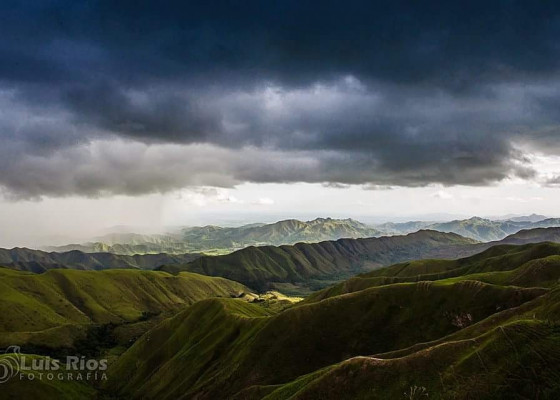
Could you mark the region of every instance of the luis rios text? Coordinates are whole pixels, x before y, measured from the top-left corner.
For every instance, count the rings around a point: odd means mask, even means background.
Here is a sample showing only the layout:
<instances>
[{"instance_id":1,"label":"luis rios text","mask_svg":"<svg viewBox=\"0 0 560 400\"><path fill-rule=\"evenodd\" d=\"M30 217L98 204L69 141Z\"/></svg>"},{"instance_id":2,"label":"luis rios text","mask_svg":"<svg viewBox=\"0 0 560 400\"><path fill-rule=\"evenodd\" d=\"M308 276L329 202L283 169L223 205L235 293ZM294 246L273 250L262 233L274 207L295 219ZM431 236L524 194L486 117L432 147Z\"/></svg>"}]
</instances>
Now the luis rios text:
<instances>
[{"instance_id":1,"label":"luis rios text","mask_svg":"<svg viewBox=\"0 0 560 400\"><path fill-rule=\"evenodd\" d=\"M80 381L107 380L106 372L108 364L106 359L89 359L84 356L68 356L62 360L41 356L22 354L19 347L15 346L11 346L4 354L0 354L0 384L11 379L28 380L47 380L51 381L56 380L71 380Z\"/></svg>"}]
</instances>

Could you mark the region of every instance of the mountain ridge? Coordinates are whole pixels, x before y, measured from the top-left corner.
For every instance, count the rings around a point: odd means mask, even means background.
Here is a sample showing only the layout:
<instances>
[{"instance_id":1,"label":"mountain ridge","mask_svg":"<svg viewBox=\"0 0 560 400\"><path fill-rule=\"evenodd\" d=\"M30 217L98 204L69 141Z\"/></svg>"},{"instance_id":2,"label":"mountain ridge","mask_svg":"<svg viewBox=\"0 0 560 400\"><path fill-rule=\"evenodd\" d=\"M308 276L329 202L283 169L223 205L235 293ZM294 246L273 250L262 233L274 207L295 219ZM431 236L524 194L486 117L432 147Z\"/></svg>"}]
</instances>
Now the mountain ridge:
<instances>
[{"instance_id":1,"label":"mountain ridge","mask_svg":"<svg viewBox=\"0 0 560 400\"><path fill-rule=\"evenodd\" d=\"M249 247L230 254L219 256L204 256L184 265L167 265L157 268L172 273L188 271L214 276L220 276L240 282L256 290L267 290L273 288L292 294L303 294L307 292L305 288L312 282L310 289L318 290L327 285L376 268L408 260L421 259L450 259L464 257L481 252L493 246L510 242L518 244L544 241L545 240L560 241L560 228L539 228L537 232L527 231L513 235L501 241L486 243L479 243L469 238L465 238L457 234L428 230L422 230L407 235L360 239L344 239L310 244L300 243L293 246L277 246Z\"/></svg>"},{"instance_id":2,"label":"mountain ridge","mask_svg":"<svg viewBox=\"0 0 560 400\"><path fill-rule=\"evenodd\" d=\"M431 398L482 399L527 397L552 398L560 391L557 369L560 364L558 325L560 321L560 256L543 271L541 262L548 259L547 244L540 243L523 246L511 246L510 257L517 257L519 267L512 269L506 261L492 259L503 250L491 248L484 254L475 255L472 261L485 266L486 272L430 282L422 281L383 284L296 305L276 315L264 317L245 308L241 316L235 308L235 299L216 299L200 302L151 330L120 357L111 368L107 389L112 393L133 398L152 398L171 399L183 396L202 399L221 398L244 399L343 399L404 398L417 386ZM510 278L519 279L521 269L533 277L524 281L524 287L512 285ZM538 366L543 374L534 375L527 366ZM159 350L150 346L153 341L163 344ZM556 244L554 252L560 254L560 245ZM555 279L549 280L549 271Z\"/></svg>"},{"instance_id":3,"label":"mountain ridge","mask_svg":"<svg viewBox=\"0 0 560 400\"><path fill-rule=\"evenodd\" d=\"M408 234L424 229L436 230L441 232L456 233L462 236L485 242L500 240L523 229L560 226L560 218L548 218L543 215L532 214L527 216L521 216L498 220L478 217L444 222L422 221L412 221L397 223L390 222L374 225L368 225L351 218L344 219L322 218L306 221L287 219L268 224L256 223L233 227L224 227L212 225L184 228L178 233L152 235L129 233L114 233L95 238L92 242L46 247L44 250L62 252L77 250L88 253L108 252L123 255L164 253L173 254L181 254L193 252L205 252L209 254L221 254L238 250L250 246L279 245L291 245L301 242L319 242L327 240L337 240L343 238L364 238Z\"/></svg>"},{"instance_id":4,"label":"mountain ridge","mask_svg":"<svg viewBox=\"0 0 560 400\"><path fill-rule=\"evenodd\" d=\"M63 251L78 250L91 253L100 251L126 255L167 252L171 254L220 250L231 251L250 246L265 245L285 245L301 242L317 242L327 240L335 240L341 238L353 238L379 236L382 232L372 227L350 218L344 219L335 219L326 217L307 221L292 219L283 220L268 224L256 223L249 224L238 227L224 227L213 225L183 228L179 234L157 235L128 234L120 233L107 235L95 238L93 242L46 247L47 251Z\"/></svg>"},{"instance_id":5,"label":"mountain ridge","mask_svg":"<svg viewBox=\"0 0 560 400\"><path fill-rule=\"evenodd\" d=\"M77 250L61 253L15 247L11 249L0 249L0 266L3 266L14 269L39 273L44 272L50 269L76 269L91 270L114 269L153 269L161 265L172 263L178 263L191 261L200 255L196 254L185 254L179 255L157 254L136 255L132 256L122 255L118 255L110 253L85 253Z\"/></svg>"},{"instance_id":6,"label":"mountain ridge","mask_svg":"<svg viewBox=\"0 0 560 400\"><path fill-rule=\"evenodd\" d=\"M291 246L272 246L250 247L223 256L205 256L185 265L163 266L157 269L173 273L185 270L213 276L220 276L241 282L256 290L269 290L271 283L299 285L311 279L327 280L332 279L340 280L349 276L401 260L430 256L446 255L456 247L475 244L473 240L451 233L423 230L408 235L361 239L340 239L336 241L327 241L316 243L301 243ZM283 285L275 288L287 290Z\"/></svg>"}]
</instances>

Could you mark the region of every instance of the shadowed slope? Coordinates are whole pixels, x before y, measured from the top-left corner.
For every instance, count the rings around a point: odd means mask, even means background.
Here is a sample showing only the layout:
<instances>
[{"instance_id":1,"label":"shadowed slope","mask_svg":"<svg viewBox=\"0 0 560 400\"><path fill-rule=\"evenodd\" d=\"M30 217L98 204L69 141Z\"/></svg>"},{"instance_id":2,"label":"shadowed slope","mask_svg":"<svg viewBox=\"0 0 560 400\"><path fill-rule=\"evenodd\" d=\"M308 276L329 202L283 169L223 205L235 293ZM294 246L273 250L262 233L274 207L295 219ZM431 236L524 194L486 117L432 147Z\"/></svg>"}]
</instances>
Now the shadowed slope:
<instances>
[{"instance_id":1,"label":"shadowed slope","mask_svg":"<svg viewBox=\"0 0 560 400\"><path fill-rule=\"evenodd\" d=\"M429 398L442 399L556 399L560 394L560 299L560 287L544 295L513 308L499 312L482 321L432 342L421 343L396 351L370 356L353 358L341 363L299 378L287 385L273 387L249 388L237 399L340 399L399 398L401 393L408 393L415 388L424 388L417 393L429 393Z\"/></svg>"},{"instance_id":2,"label":"shadowed slope","mask_svg":"<svg viewBox=\"0 0 560 400\"><path fill-rule=\"evenodd\" d=\"M305 299L307 303L342 294L354 292L371 287L404 282L431 281L456 278L452 281L467 279L502 285L512 285L528 287L535 286L550 287L556 284L560 275L560 244L552 243L540 243L520 246L507 245L495 246L477 255L457 260L421 260L402 263L357 276L337 285L315 293Z\"/></svg>"},{"instance_id":3,"label":"shadowed slope","mask_svg":"<svg viewBox=\"0 0 560 400\"><path fill-rule=\"evenodd\" d=\"M319 399L414 399L428 398L433 399L557 399L560 395L560 367L560 325L536 321L521 321L516 323L499 327L473 339L454 342L450 341L412 354L402 358L384 359L369 357L356 357L318 372L301 378L281 387L260 388L259 392L271 393L267 396L257 395L256 387L246 391L236 399L282 400L287 398L296 400Z\"/></svg>"},{"instance_id":4,"label":"shadowed slope","mask_svg":"<svg viewBox=\"0 0 560 400\"><path fill-rule=\"evenodd\" d=\"M311 244L299 243L293 246L279 246L250 247L224 256L202 257L190 263L180 266L166 266L159 268L168 272L189 271L214 276L220 276L240 282L259 291L267 290L275 283L290 283L295 285L304 286L311 280L328 281L322 285L329 284L328 280L341 280L357 273L374 269L389 264L400 261L426 257L436 257L455 252L453 248L468 245L473 245L473 241L454 234L448 234L432 231L422 231L405 236L399 236L363 239L345 239Z\"/></svg>"},{"instance_id":5,"label":"shadowed slope","mask_svg":"<svg viewBox=\"0 0 560 400\"><path fill-rule=\"evenodd\" d=\"M296 306L272 317L263 317L252 309L241 316L237 309L240 300L212 300L198 303L147 333L120 358L111 371L112 381L108 387L123 394L137 398L173 399L183 396L187 398L227 398L252 385L271 385L285 383L299 376L358 355L394 350L447 335L460 329L462 323L472 323L483 319L500 309L514 307L545 293L545 289L528 289L506 288L474 282L462 282L454 285L424 284L405 284L372 289L306 306Z\"/></svg>"}]
</instances>

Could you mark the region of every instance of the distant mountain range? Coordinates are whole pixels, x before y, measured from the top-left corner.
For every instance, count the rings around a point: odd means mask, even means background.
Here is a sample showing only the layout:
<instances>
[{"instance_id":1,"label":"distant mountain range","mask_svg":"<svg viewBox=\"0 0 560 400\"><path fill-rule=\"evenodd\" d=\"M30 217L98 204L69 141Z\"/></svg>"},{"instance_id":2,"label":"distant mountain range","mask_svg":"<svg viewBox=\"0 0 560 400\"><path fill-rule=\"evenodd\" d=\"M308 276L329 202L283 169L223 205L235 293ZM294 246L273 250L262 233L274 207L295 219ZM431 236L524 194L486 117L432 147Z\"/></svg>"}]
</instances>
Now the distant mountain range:
<instances>
[{"instance_id":1,"label":"distant mountain range","mask_svg":"<svg viewBox=\"0 0 560 400\"><path fill-rule=\"evenodd\" d=\"M112 233L100 237L94 238L93 241L81 244L70 244L62 246L48 246L43 249L47 251L66 252L76 250L87 253L94 253L105 252L122 255L151 254L163 253L174 254L182 254L195 251L194 247L189 243L182 241L181 235L173 234L156 234L150 235L146 234L126 233Z\"/></svg>"},{"instance_id":2,"label":"distant mountain range","mask_svg":"<svg viewBox=\"0 0 560 400\"><path fill-rule=\"evenodd\" d=\"M181 254L193 252L203 252L210 255L229 253L249 246L280 245L292 245L300 242L313 243L344 238L364 238L406 234L425 229L458 234L465 237L484 242L500 240L521 230L545 227L560 227L560 219L533 214L534 215L512 217L506 220L493 220L475 217L469 219L444 222L422 221L413 221L398 223L391 222L370 226L352 219L317 218L311 221L285 220L270 224L252 224L239 227L230 227L211 226L183 228L179 233L152 235L129 233L116 233L96 238L92 242L54 247L46 247L47 251L65 252L77 250L87 253L98 253L103 252L124 255L168 253L169 254Z\"/></svg>"},{"instance_id":3,"label":"distant mountain range","mask_svg":"<svg viewBox=\"0 0 560 400\"><path fill-rule=\"evenodd\" d=\"M249 246L294 244L300 242L318 242L328 240L334 240L342 238L357 238L379 236L383 232L352 219L318 218L314 220L305 222L293 219L280 221L272 224L253 224L240 227L228 228L209 226L198 228L183 229L183 238L186 242L197 243L202 248L241 248Z\"/></svg>"},{"instance_id":4,"label":"distant mountain range","mask_svg":"<svg viewBox=\"0 0 560 400\"><path fill-rule=\"evenodd\" d=\"M549 218L539 215L533 214L529 216L514 217L504 220L493 220L477 217L461 220L455 220L447 222L439 222L413 221L401 223L388 223L376 225L375 228L387 234L402 234L411 233L421 229L428 229L437 231L454 233L480 241L484 242L500 240L507 236L518 232L524 229L528 229L554 227L560 227L560 218Z\"/></svg>"},{"instance_id":5,"label":"distant mountain range","mask_svg":"<svg viewBox=\"0 0 560 400\"><path fill-rule=\"evenodd\" d=\"M11 249L0 249L0 266L7 267L13 269L40 273L50 269L67 269L90 270L121 269L153 269L159 266L164 265L189 262L200 256L199 254L184 254L180 255L166 254L152 254L128 256L109 253L86 253L76 250L61 253L55 252L46 252L39 250L35 250L24 248L15 248Z\"/></svg>"},{"instance_id":6,"label":"distant mountain range","mask_svg":"<svg viewBox=\"0 0 560 400\"><path fill-rule=\"evenodd\" d=\"M227 227L211 226L184 228L179 234L162 235L112 234L97 238L94 242L46 248L46 250L61 252L76 250L88 253L101 252L130 255L134 254L163 253L177 254L191 252L228 252L251 246L294 244L300 242L318 242L326 240L334 240L342 238L356 238L380 236L382 232L377 229L351 219L318 218L307 222L291 219L269 224L252 224L239 227Z\"/></svg>"},{"instance_id":7,"label":"distant mountain range","mask_svg":"<svg viewBox=\"0 0 560 400\"><path fill-rule=\"evenodd\" d=\"M175 273L182 271L194 272L206 275L222 277L240 282L256 290L262 291L274 288L289 294L303 294L360 273L377 269L383 266L414 259L451 259L473 255L496 245L507 244L520 244L550 241L560 242L560 228L549 228L523 231L496 242L480 243L453 233L424 230L402 236L392 236L362 239L342 239L317 243L299 243L293 246L274 246L249 247L223 256L204 256L183 265L170 265L159 267L159 270Z\"/></svg>"},{"instance_id":8,"label":"distant mountain range","mask_svg":"<svg viewBox=\"0 0 560 400\"><path fill-rule=\"evenodd\" d=\"M547 216L533 213L533 214L526 216L510 216L506 218L498 218L498 220L507 220L515 222L533 222L533 223L549 219Z\"/></svg>"},{"instance_id":9,"label":"distant mountain range","mask_svg":"<svg viewBox=\"0 0 560 400\"><path fill-rule=\"evenodd\" d=\"M552 218L536 221L516 221L512 220L498 221L494 221L477 217L474 217L466 220L459 220L448 222L431 224L425 228L444 232L451 232L485 242L490 241L501 240L507 236L518 232L524 229L528 229L554 227L560 226L560 218Z\"/></svg>"},{"instance_id":10,"label":"distant mountain range","mask_svg":"<svg viewBox=\"0 0 560 400\"><path fill-rule=\"evenodd\" d=\"M324 287L329 281L337 281L359 273L406 260L420 258L430 258L452 254L452 248L476 244L473 240L458 235L433 231L420 231L409 235L362 239L340 239L336 241L325 241L317 243L299 243L295 245L249 247L223 256L205 256L184 265L171 265L157 268L164 271L175 273L182 271L194 272L211 276L219 276L240 282L258 291L275 288L290 294L294 289L298 294L302 286L308 286L310 282L317 281L318 287Z\"/></svg>"},{"instance_id":11,"label":"distant mountain range","mask_svg":"<svg viewBox=\"0 0 560 400\"><path fill-rule=\"evenodd\" d=\"M151 254L130 256L107 253L86 253L76 250L61 253L17 248L9 250L0 249L0 266L39 273L56 268L93 270L114 269L157 269L173 273L188 271L235 280L259 291L277 289L289 294L299 294L322 288L354 275L395 263L414 259L466 257L498 244L521 244L548 241L560 241L560 228L538 228L519 232L501 240L483 243L452 233L429 230L422 230L415 233L374 238L343 239L313 243L298 243L294 245L248 247L225 255L209 256L198 253L174 254Z\"/></svg>"}]
</instances>

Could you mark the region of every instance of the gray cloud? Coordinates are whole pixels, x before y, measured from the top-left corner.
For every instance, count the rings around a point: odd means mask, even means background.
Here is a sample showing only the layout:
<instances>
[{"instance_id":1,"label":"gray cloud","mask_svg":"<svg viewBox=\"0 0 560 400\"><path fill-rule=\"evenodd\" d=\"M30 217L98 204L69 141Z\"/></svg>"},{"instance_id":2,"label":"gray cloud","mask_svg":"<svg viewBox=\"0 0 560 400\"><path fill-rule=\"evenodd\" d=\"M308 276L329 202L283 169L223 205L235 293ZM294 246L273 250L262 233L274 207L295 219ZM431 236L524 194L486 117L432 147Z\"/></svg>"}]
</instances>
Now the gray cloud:
<instances>
[{"instance_id":1,"label":"gray cloud","mask_svg":"<svg viewBox=\"0 0 560 400\"><path fill-rule=\"evenodd\" d=\"M560 174L559 176L555 176L546 180L545 185L551 187L559 187L560 189Z\"/></svg>"},{"instance_id":2,"label":"gray cloud","mask_svg":"<svg viewBox=\"0 0 560 400\"><path fill-rule=\"evenodd\" d=\"M333 184L368 184L372 186L422 186L430 183L484 185L512 176L531 178L535 174L529 161L515 143L530 143L538 148L548 145L552 133L533 135L543 118L543 110L528 89L514 95L508 85L461 97L430 91L382 84L369 88L350 76L332 81L291 90L265 83L251 91L212 89L189 92L188 87L154 88L148 91L132 90L115 93L114 87L95 92L94 97L51 109L21 103L16 95L3 97L4 111L0 118L5 145L0 152L9 162L0 167L0 182L13 195L23 197L80 195L97 196L118 193L139 194L197 185L231 186L243 182L329 182ZM23 116L15 127L13 115ZM172 150L163 150L167 142Z\"/></svg>"},{"instance_id":3,"label":"gray cloud","mask_svg":"<svg viewBox=\"0 0 560 400\"><path fill-rule=\"evenodd\" d=\"M368 187L442 185L485 185L514 176L530 180L536 175L524 150L560 155L560 122L556 108L560 101L559 50L556 39L560 33L558 7L531 4L506 6L472 2L467 6L444 3L433 6L391 2L378 9L367 2L323 4L320 11L314 2L282 2L282 6L249 1L234 9L229 3L197 7L174 2L156 7L145 2L55 2L0 5L0 33L5 38L0 45L0 185L8 195L22 198L71 195L100 196L118 193L140 194L200 185L230 186L244 182L318 182L333 186L362 183Z\"/></svg>"}]
</instances>

